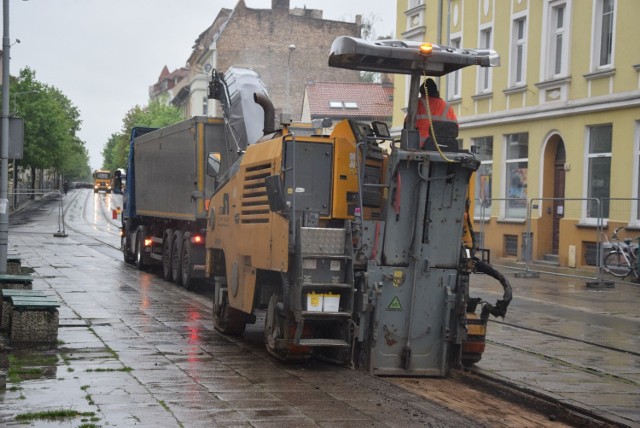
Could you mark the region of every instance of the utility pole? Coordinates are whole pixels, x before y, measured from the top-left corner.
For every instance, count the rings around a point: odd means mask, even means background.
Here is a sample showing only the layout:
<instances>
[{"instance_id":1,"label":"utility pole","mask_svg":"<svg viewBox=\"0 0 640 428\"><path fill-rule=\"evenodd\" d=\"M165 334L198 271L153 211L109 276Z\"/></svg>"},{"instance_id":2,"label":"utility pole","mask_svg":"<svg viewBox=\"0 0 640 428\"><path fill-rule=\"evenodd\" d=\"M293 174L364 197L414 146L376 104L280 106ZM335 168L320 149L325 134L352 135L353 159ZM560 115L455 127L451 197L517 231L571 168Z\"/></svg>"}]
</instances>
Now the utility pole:
<instances>
[{"instance_id":1,"label":"utility pole","mask_svg":"<svg viewBox=\"0 0 640 428\"><path fill-rule=\"evenodd\" d=\"M3 44L2 61L3 71L2 80L2 129L0 145L0 274L6 274L7 270L8 226L8 166L9 132L9 104L10 60L9 19L9 0L3 0Z\"/></svg>"}]
</instances>

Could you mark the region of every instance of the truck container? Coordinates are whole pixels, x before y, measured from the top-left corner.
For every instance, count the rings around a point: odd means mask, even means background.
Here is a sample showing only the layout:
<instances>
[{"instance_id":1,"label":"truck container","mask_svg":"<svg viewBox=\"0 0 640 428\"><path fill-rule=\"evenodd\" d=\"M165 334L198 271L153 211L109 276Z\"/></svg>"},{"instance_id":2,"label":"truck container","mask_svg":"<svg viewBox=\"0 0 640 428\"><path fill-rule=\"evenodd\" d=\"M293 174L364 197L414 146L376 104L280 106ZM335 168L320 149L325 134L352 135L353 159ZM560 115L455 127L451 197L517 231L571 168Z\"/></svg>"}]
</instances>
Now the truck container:
<instances>
[{"instance_id":1,"label":"truck container","mask_svg":"<svg viewBox=\"0 0 640 428\"><path fill-rule=\"evenodd\" d=\"M215 179L206 174L207 156L210 152L224 153L221 171L227 170L237 156L237 149L228 147L223 120L209 117L195 117L161 129L134 128L131 135L127 174L127 185L124 191L124 207L122 219L122 248L125 261L134 264L140 269L156 264L161 265L164 278L189 288L204 276L204 239L201 232L206 228L209 199L214 191Z\"/></svg>"}]
</instances>

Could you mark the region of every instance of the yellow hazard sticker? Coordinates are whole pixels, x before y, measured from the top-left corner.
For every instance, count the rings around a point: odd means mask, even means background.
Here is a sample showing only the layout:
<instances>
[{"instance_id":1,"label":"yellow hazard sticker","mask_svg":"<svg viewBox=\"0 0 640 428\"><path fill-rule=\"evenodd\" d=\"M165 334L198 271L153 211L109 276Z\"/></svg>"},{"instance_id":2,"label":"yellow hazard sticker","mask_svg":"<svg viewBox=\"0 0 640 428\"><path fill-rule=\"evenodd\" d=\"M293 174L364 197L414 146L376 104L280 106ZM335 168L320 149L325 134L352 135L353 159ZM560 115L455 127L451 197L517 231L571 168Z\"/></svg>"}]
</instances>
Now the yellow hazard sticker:
<instances>
[{"instance_id":1,"label":"yellow hazard sticker","mask_svg":"<svg viewBox=\"0 0 640 428\"><path fill-rule=\"evenodd\" d=\"M399 299L397 295L393 297L393 298L387 307L388 312L389 311L403 311L403 308Z\"/></svg>"}]
</instances>

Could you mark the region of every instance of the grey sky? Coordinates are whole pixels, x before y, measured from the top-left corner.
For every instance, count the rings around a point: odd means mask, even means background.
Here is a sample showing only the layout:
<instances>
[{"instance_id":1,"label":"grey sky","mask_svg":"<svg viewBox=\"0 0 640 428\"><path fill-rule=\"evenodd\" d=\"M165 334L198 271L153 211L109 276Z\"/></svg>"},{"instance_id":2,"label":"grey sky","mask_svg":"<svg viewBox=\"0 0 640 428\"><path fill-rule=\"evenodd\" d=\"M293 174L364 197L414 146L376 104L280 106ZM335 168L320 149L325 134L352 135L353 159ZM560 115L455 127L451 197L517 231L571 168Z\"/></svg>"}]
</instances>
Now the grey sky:
<instances>
[{"instance_id":1,"label":"grey sky","mask_svg":"<svg viewBox=\"0 0 640 428\"><path fill-rule=\"evenodd\" d=\"M62 90L80 110L83 123L80 135L89 151L92 169L100 167L102 162L101 150L111 134L119 131L125 114L133 106L147 104L149 86L155 83L164 65L171 70L185 65L195 38L211 24L221 7L234 8L238 0L33 0L25 1L11 0L10 5L10 32L11 44L18 38L22 42L11 47L11 74L16 75L21 68L28 66L36 71L37 79ZM376 17L376 35L394 34L396 1L389 0L290 0L291 7L305 7L324 10L324 19L354 21L357 14ZM249 8L270 8L272 0L244 0Z\"/></svg>"}]
</instances>

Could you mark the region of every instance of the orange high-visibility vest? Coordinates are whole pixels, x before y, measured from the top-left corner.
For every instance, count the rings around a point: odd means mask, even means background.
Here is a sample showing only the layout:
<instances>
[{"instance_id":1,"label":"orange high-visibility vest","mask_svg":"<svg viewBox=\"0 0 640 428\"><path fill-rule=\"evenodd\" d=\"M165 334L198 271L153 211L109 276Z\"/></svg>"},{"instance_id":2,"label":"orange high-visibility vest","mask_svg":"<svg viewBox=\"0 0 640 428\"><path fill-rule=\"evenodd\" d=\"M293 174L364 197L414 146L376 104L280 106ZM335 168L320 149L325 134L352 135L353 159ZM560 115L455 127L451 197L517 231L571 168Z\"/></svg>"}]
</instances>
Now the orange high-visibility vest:
<instances>
[{"instance_id":1,"label":"orange high-visibility vest","mask_svg":"<svg viewBox=\"0 0 640 428\"><path fill-rule=\"evenodd\" d=\"M439 121L452 122L457 123L457 118L453 109L445 100L435 97L429 97L429 108L431 112L431 118L434 122ZM416 126L420 134L421 140L423 140L430 135L430 127L429 118L426 106L426 101L424 97L420 97L417 110L416 121Z\"/></svg>"}]
</instances>

